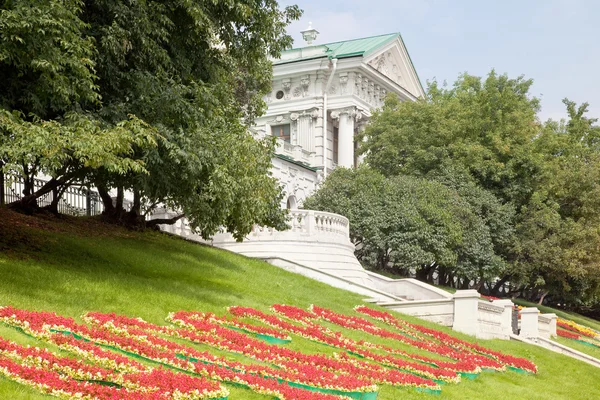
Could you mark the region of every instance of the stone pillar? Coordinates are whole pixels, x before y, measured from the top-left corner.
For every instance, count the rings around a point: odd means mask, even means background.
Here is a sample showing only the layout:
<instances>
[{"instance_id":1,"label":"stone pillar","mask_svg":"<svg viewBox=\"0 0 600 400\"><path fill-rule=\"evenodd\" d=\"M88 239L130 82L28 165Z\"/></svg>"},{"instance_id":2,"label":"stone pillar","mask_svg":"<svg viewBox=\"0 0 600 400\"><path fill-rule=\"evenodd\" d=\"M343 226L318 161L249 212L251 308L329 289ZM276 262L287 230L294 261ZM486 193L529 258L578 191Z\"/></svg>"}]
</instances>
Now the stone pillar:
<instances>
[{"instance_id":1,"label":"stone pillar","mask_svg":"<svg viewBox=\"0 0 600 400\"><path fill-rule=\"evenodd\" d=\"M557 335L557 315L553 313L548 313L544 314L541 314L548 319L550 319L549 330L549 336L552 337L556 337Z\"/></svg>"},{"instance_id":2,"label":"stone pillar","mask_svg":"<svg viewBox=\"0 0 600 400\"><path fill-rule=\"evenodd\" d=\"M539 335L538 319L539 311L536 307L528 307L524 308L520 311L521 319L521 327L519 336L526 338L537 338Z\"/></svg>"},{"instance_id":3,"label":"stone pillar","mask_svg":"<svg viewBox=\"0 0 600 400\"><path fill-rule=\"evenodd\" d=\"M354 165L354 118L356 114L355 109L350 108L340 110L332 111L332 118L339 120L338 143L338 161L337 165L343 167L352 168Z\"/></svg>"},{"instance_id":4,"label":"stone pillar","mask_svg":"<svg viewBox=\"0 0 600 400\"><path fill-rule=\"evenodd\" d=\"M502 319L501 323L502 335L504 339L509 339L512 333L512 314L514 305L512 301L508 299L502 299L498 300L495 300L491 303L504 307L504 310L502 314Z\"/></svg>"},{"instance_id":5,"label":"stone pillar","mask_svg":"<svg viewBox=\"0 0 600 400\"><path fill-rule=\"evenodd\" d=\"M470 289L468 290L458 290L454 295L454 316L453 329L457 331L475 336L478 331L478 303L481 295L474 289Z\"/></svg>"}]
</instances>

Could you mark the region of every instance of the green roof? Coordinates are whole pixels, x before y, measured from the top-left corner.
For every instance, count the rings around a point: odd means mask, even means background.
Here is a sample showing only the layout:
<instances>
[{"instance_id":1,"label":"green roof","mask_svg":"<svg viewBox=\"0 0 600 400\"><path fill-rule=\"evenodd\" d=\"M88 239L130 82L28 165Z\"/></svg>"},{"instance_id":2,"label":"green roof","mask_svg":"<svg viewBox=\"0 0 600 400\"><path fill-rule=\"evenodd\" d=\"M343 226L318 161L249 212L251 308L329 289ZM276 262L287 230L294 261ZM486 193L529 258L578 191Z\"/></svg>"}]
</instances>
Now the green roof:
<instances>
[{"instance_id":1,"label":"green roof","mask_svg":"<svg viewBox=\"0 0 600 400\"><path fill-rule=\"evenodd\" d=\"M400 33L391 33L393 34L388 34L364 38L337 42L326 44L324 46L328 47L328 55L334 58L341 58L359 55L366 56L372 51L379 48L385 44L399 37Z\"/></svg>"},{"instance_id":2,"label":"green roof","mask_svg":"<svg viewBox=\"0 0 600 400\"><path fill-rule=\"evenodd\" d=\"M400 33L394 33L363 38L336 42L320 45L302 47L290 49L283 51L280 59L274 61L274 64L280 64L324 57L335 58L341 58L357 56L365 56L389 42L400 37Z\"/></svg>"},{"instance_id":3,"label":"green roof","mask_svg":"<svg viewBox=\"0 0 600 400\"><path fill-rule=\"evenodd\" d=\"M332 58L344 58L358 56L367 56L372 52L380 48L386 44L396 39L400 39L404 48L406 48L400 33L386 34L325 44L288 49L281 53L281 58L273 62L275 65L321 58L325 57ZM408 57L412 67L417 77L418 82L424 92L422 84L409 53Z\"/></svg>"}]
</instances>

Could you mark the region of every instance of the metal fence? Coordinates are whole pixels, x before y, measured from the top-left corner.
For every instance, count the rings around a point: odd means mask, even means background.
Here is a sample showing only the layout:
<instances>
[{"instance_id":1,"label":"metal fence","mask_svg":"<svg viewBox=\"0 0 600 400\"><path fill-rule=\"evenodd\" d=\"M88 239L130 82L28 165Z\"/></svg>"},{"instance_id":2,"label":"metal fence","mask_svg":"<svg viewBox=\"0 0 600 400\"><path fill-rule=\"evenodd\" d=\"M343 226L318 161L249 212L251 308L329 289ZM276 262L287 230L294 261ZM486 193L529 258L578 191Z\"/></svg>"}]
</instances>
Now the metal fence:
<instances>
[{"instance_id":1,"label":"metal fence","mask_svg":"<svg viewBox=\"0 0 600 400\"><path fill-rule=\"evenodd\" d=\"M103 204L99 195L96 191L82 185L72 185L65 190L58 202L58 213L76 216L92 216L101 214L104 209ZM22 198L25 185L23 177L10 174L2 174L0 171L0 203L7 204L18 200ZM57 191L52 191L37 199L38 205L42 207L50 205L55 198L59 195ZM34 181L34 191L43 187L48 181L36 178Z\"/></svg>"}]
</instances>

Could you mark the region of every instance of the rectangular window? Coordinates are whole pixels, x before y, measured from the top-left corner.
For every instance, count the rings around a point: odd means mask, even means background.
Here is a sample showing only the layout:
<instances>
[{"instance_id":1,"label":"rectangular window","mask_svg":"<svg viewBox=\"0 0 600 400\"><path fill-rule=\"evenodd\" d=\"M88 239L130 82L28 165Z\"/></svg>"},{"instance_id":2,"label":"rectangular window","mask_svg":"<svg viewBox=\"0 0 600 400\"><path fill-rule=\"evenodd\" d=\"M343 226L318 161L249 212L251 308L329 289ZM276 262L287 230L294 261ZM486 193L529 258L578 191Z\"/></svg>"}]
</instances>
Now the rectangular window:
<instances>
[{"instance_id":1,"label":"rectangular window","mask_svg":"<svg viewBox=\"0 0 600 400\"><path fill-rule=\"evenodd\" d=\"M271 126L271 132L273 136L280 138L285 141L285 142L290 143L290 124L281 124L283 125L279 125Z\"/></svg>"},{"instance_id":2,"label":"rectangular window","mask_svg":"<svg viewBox=\"0 0 600 400\"><path fill-rule=\"evenodd\" d=\"M339 128L334 126L333 129L333 163L337 164L338 162L338 146L339 132Z\"/></svg>"}]
</instances>

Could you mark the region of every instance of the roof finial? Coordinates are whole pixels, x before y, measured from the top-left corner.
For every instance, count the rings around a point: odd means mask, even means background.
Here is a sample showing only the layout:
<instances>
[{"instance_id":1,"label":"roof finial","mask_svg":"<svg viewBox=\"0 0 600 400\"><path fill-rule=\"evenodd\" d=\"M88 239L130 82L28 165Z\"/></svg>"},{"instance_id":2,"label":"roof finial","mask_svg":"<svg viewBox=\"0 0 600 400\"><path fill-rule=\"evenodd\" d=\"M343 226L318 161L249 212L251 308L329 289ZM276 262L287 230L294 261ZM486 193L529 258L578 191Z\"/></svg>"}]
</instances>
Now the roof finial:
<instances>
[{"instance_id":1,"label":"roof finial","mask_svg":"<svg viewBox=\"0 0 600 400\"><path fill-rule=\"evenodd\" d=\"M317 30L312 27L312 22L309 22L309 25L307 29L303 31L301 31L303 38L307 43L308 45L312 45L313 41L318 37L316 36L320 33Z\"/></svg>"}]
</instances>

